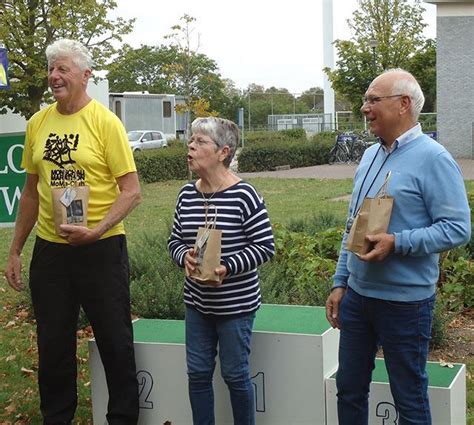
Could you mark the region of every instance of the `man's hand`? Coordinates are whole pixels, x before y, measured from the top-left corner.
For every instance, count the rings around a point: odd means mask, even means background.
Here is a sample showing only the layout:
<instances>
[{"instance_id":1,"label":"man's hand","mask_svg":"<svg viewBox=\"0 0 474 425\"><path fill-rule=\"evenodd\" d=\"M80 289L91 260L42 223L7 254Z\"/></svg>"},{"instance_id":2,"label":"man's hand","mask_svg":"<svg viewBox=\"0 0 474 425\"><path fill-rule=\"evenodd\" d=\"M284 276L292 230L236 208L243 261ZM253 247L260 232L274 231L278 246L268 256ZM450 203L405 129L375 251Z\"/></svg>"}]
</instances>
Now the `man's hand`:
<instances>
[{"instance_id":1,"label":"man's hand","mask_svg":"<svg viewBox=\"0 0 474 425\"><path fill-rule=\"evenodd\" d=\"M62 234L61 236L71 245L83 245L92 243L98 240L100 236L94 229L90 229L86 227L82 226L71 225L65 224L61 224L60 229Z\"/></svg>"},{"instance_id":2,"label":"man's hand","mask_svg":"<svg viewBox=\"0 0 474 425\"><path fill-rule=\"evenodd\" d=\"M333 289L327 299L326 304L326 318L333 328L337 328L340 329L339 316L339 308L341 301L345 294L347 288L340 287L336 287L338 288Z\"/></svg>"},{"instance_id":3,"label":"man's hand","mask_svg":"<svg viewBox=\"0 0 474 425\"><path fill-rule=\"evenodd\" d=\"M24 284L22 280L21 273L21 261L20 254L10 254L8 260L5 272L5 276L10 286L15 290L19 292L24 290Z\"/></svg>"},{"instance_id":4,"label":"man's hand","mask_svg":"<svg viewBox=\"0 0 474 425\"><path fill-rule=\"evenodd\" d=\"M375 235L367 235L365 238L373 244L373 249L364 255L358 255L358 258L363 261L372 262L380 262L384 260L394 249L395 245L395 236L392 234L383 233Z\"/></svg>"}]
</instances>

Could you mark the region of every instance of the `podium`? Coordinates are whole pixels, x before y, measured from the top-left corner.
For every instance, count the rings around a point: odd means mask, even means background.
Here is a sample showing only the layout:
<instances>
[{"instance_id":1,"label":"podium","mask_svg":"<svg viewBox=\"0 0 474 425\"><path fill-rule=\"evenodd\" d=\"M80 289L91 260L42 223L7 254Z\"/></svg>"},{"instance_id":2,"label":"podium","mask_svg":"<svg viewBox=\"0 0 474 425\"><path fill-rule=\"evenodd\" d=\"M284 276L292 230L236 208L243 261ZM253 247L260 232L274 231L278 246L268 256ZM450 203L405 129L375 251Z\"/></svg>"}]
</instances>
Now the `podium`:
<instances>
[{"instance_id":1,"label":"podium","mask_svg":"<svg viewBox=\"0 0 474 425\"><path fill-rule=\"evenodd\" d=\"M257 313L253 332L250 358L252 382L254 387L257 425L337 425L335 372L337 368L337 358L339 331L332 329L327 322L324 307L289 306L285 305L262 305ZM161 425L169 421L173 425L192 425L192 418L188 395L185 355L185 321L175 320L156 320L138 319L134 324L135 351L139 386L140 412L139 425ZM434 425L466 425L466 369L464 364L455 364L452 369L442 367L437 363L429 362L427 368L429 376L429 394ZM369 410L369 425L398 425L398 414L391 396L386 369L382 359L377 359L370 391ZM106 423L105 419L108 396L104 373L95 340L89 341L93 419L95 425L102 425ZM232 414L228 390L220 375L218 356L214 383L216 423L220 425L233 425Z\"/></svg>"},{"instance_id":2,"label":"podium","mask_svg":"<svg viewBox=\"0 0 474 425\"><path fill-rule=\"evenodd\" d=\"M252 339L250 363L256 403L256 419L258 425L325 425L325 377L331 375L337 367L338 332L330 327L325 318L325 310L321 307L263 305L257 312ZM138 319L134 324L135 350L140 397L140 425L160 425L168 421L175 425L192 425L192 419L188 396L184 339L184 321ZM89 341L93 414L94 424L104 425L108 396L103 368L95 341ZM220 376L219 362L217 361L214 383L216 422L220 425L233 425L228 389Z\"/></svg>"},{"instance_id":3,"label":"podium","mask_svg":"<svg viewBox=\"0 0 474 425\"><path fill-rule=\"evenodd\" d=\"M437 362L428 362L427 367L429 378L428 392L432 416L433 425L466 425L466 369L464 364L454 364L452 368L443 367ZM369 403L369 425L398 424L398 412L394 404L391 394L385 365L383 359L377 359L370 390ZM326 379L327 425L337 425L336 387L335 374Z\"/></svg>"}]
</instances>

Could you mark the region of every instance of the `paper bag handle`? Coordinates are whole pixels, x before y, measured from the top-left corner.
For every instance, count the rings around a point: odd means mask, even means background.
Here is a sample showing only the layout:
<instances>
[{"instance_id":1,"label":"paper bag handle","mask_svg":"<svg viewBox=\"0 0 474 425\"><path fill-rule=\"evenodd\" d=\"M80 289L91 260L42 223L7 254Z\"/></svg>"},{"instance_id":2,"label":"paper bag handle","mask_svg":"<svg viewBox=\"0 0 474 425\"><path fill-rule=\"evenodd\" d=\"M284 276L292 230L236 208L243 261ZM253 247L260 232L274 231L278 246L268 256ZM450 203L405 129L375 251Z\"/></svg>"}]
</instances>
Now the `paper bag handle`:
<instances>
[{"instance_id":1,"label":"paper bag handle","mask_svg":"<svg viewBox=\"0 0 474 425\"><path fill-rule=\"evenodd\" d=\"M376 194L374 198L385 198L388 196L387 193L387 188L389 180L391 176L391 171L388 171L388 172L382 185L379 190Z\"/></svg>"}]
</instances>

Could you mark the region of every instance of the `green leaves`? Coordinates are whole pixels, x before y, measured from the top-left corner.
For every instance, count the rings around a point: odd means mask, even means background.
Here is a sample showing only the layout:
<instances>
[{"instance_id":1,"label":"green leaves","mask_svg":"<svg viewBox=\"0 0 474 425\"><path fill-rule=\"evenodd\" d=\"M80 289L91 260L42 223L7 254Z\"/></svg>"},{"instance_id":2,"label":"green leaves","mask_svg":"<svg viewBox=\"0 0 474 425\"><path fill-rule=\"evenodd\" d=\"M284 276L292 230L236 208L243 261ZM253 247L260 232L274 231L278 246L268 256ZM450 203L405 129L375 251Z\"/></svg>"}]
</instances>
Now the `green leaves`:
<instances>
[{"instance_id":1,"label":"green leaves","mask_svg":"<svg viewBox=\"0 0 474 425\"><path fill-rule=\"evenodd\" d=\"M351 103L354 114L360 115L359 109L361 105L360 98L366 90L373 78L384 70L390 68L405 68L410 70L410 63L416 54L429 48L424 42L423 30L426 26L422 17L423 9L419 1L411 4L403 0L359 0L359 8L348 23L353 32L352 40L336 40L334 44L338 52L338 60L334 71L328 68L324 69L336 92L344 96ZM420 68L411 69L425 89L434 81L430 78L426 85L423 82L425 75L419 72ZM431 64L431 68L435 73L435 65ZM431 107L435 104L430 102Z\"/></svg>"},{"instance_id":2,"label":"green leaves","mask_svg":"<svg viewBox=\"0 0 474 425\"><path fill-rule=\"evenodd\" d=\"M58 38L73 38L90 47L97 70L103 69L104 65L115 52L114 42L121 41L123 35L131 32L134 20L126 20L119 18L110 21L106 15L117 6L113 0L104 0L100 2L93 0L21 0L6 0L0 3L0 39L5 43L9 54L11 90L0 92L0 113L5 113L7 107L27 118L31 117L48 98L47 91L47 67L45 53L46 47Z\"/></svg>"}]
</instances>

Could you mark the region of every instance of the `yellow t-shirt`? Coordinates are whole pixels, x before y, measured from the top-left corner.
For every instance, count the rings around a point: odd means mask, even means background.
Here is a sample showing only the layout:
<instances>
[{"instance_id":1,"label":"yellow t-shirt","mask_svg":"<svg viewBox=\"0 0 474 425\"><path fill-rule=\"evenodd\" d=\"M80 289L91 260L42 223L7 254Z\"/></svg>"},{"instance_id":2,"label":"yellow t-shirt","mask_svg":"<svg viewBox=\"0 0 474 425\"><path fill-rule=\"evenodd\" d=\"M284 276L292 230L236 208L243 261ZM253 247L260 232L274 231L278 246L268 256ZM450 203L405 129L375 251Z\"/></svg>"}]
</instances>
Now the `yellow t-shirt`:
<instances>
[{"instance_id":1,"label":"yellow t-shirt","mask_svg":"<svg viewBox=\"0 0 474 425\"><path fill-rule=\"evenodd\" d=\"M107 213L119 194L119 189L115 178L136 170L132 152L130 148L125 130L120 120L110 111L96 100L92 100L76 114L63 115L58 112L56 102L33 115L27 125L22 167L29 173L38 175L39 209L37 231L39 237L52 242L67 243L64 239L56 234L54 225L51 188L63 187L75 181L78 185L87 185L90 189L88 208L88 228L94 228ZM124 233L124 223L120 222L100 237L104 238Z\"/></svg>"}]
</instances>

